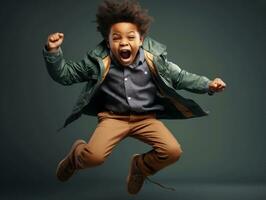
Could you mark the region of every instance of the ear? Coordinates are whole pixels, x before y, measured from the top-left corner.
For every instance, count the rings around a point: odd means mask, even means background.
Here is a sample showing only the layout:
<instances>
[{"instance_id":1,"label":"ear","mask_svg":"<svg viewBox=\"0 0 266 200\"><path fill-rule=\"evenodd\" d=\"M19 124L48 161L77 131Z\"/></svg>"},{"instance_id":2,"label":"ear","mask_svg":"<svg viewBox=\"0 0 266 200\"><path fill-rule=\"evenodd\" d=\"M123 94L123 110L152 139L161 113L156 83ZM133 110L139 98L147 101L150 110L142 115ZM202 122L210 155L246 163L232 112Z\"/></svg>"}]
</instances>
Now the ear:
<instances>
[{"instance_id":1,"label":"ear","mask_svg":"<svg viewBox=\"0 0 266 200\"><path fill-rule=\"evenodd\" d=\"M140 36L140 47L142 45L144 40L144 36Z\"/></svg>"},{"instance_id":2,"label":"ear","mask_svg":"<svg viewBox=\"0 0 266 200\"><path fill-rule=\"evenodd\" d=\"M106 39L106 44L109 49L110 49L110 46L109 41L110 40Z\"/></svg>"}]
</instances>

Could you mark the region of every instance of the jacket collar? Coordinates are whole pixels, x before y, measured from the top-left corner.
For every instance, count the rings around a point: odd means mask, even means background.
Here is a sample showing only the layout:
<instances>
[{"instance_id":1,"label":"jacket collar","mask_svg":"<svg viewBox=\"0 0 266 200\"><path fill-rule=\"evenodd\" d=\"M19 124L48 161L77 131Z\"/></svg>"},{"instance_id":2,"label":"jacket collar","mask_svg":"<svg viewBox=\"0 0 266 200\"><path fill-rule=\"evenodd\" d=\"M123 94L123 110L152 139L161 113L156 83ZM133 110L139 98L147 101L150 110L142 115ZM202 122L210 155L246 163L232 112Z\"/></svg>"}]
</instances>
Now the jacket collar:
<instances>
[{"instance_id":1,"label":"jacket collar","mask_svg":"<svg viewBox=\"0 0 266 200\"><path fill-rule=\"evenodd\" d=\"M89 55L92 57L97 57L104 58L109 55L109 48L108 48L105 40L102 41L97 45L95 49L89 52Z\"/></svg>"},{"instance_id":2,"label":"jacket collar","mask_svg":"<svg viewBox=\"0 0 266 200\"><path fill-rule=\"evenodd\" d=\"M147 36L144 41L142 47L143 45L143 49L147 51L156 56L158 56L162 54L166 51L166 47L165 45L158 42Z\"/></svg>"}]
</instances>

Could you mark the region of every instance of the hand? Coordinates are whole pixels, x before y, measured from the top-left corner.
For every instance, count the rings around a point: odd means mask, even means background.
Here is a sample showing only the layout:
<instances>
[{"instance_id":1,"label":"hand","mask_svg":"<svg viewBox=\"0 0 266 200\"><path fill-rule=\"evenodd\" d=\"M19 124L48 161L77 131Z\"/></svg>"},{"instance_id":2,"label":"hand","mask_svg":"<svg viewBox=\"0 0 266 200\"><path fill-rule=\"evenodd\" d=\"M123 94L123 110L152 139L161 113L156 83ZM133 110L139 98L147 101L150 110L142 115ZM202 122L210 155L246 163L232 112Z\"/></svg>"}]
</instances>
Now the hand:
<instances>
[{"instance_id":1,"label":"hand","mask_svg":"<svg viewBox=\"0 0 266 200\"><path fill-rule=\"evenodd\" d=\"M214 80L209 83L209 90L212 92L220 92L224 90L226 86L226 84L219 78L215 78Z\"/></svg>"},{"instance_id":2,"label":"hand","mask_svg":"<svg viewBox=\"0 0 266 200\"><path fill-rule=\"evenodd\" d=\"M57 33L50 34L48 37L46 47L49 52L56 52L63 42L64 38L64 34L62 33L57 32Z\"/></svg>"}]
</instances>

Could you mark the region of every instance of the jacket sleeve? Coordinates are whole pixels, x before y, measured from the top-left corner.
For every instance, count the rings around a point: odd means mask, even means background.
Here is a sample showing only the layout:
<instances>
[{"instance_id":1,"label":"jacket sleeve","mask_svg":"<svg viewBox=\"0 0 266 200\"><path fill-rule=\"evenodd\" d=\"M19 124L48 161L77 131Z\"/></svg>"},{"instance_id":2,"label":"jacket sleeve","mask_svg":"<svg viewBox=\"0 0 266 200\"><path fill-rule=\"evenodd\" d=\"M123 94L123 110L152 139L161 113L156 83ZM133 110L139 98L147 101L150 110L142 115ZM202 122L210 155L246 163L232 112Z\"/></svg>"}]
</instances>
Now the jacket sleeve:
<instances>
[{"instance_id":1,"label":"jacket sleeve","mask_svg":"<svg viewBox=\"0 0 266 200\"><path fill-rule=\"evenodd\" d=\"M208 86L211 81L206 77L191 73L184 70L174 63L167 61L166 60L173 87L178 90L179 90L183 89L194 93L205 93L210 92Z\"/></svg>"},{"instance_id":2,"label":"jacket sleeve","mask_svg":"<svg viewBox=\"0 0 266 200\"><path fill-rule=\"evenodd\" d=\"M92 62L92 60L88 57L88 53L81 61L77 62L72 62L74 61L64 59L62 50L59 48L58 52L53 52L55 53L48 52L44 47L43 51L43 55L45 62L46 67L50 76L51 76L53 80L63 85L70 85L74 83L84 82L96 77L97 75L97 71L96 64Z\"/></svg>"}]
</instances>

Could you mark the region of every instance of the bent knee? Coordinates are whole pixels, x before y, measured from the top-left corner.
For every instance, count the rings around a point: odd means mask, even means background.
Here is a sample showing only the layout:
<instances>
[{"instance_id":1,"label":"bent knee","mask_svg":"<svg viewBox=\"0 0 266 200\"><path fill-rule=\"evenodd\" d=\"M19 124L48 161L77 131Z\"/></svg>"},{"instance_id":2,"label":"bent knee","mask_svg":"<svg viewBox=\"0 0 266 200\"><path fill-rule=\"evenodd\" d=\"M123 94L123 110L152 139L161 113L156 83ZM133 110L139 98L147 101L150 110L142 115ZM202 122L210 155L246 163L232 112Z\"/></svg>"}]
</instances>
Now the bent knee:
<instances>
[{"instance_id":1,"label":"bent knee","mask_svg":"<svg viewBox=\"0 0 266 200\"><path fill-rule=\"evenodd\" d=\"M182 150L180 145L178 144L174 145L169 146L166 152L168 159L174 162L178 160L180 159L178 158L180 158L183 151Z\"/></svg>"},{"instance_id":2,"label":"bent knee","mask_svg":"<svg viewBox=\"0 0 266 200\"><path fill-rule=\"evenodd\" d=\"M85 148L82 150L81 150L77 156L78 161L80 164L81 168L92 167L97 166L103 164L105 160L105 156L102 154L91 151L89 151Z\"/></svg>"}]
</instances>

